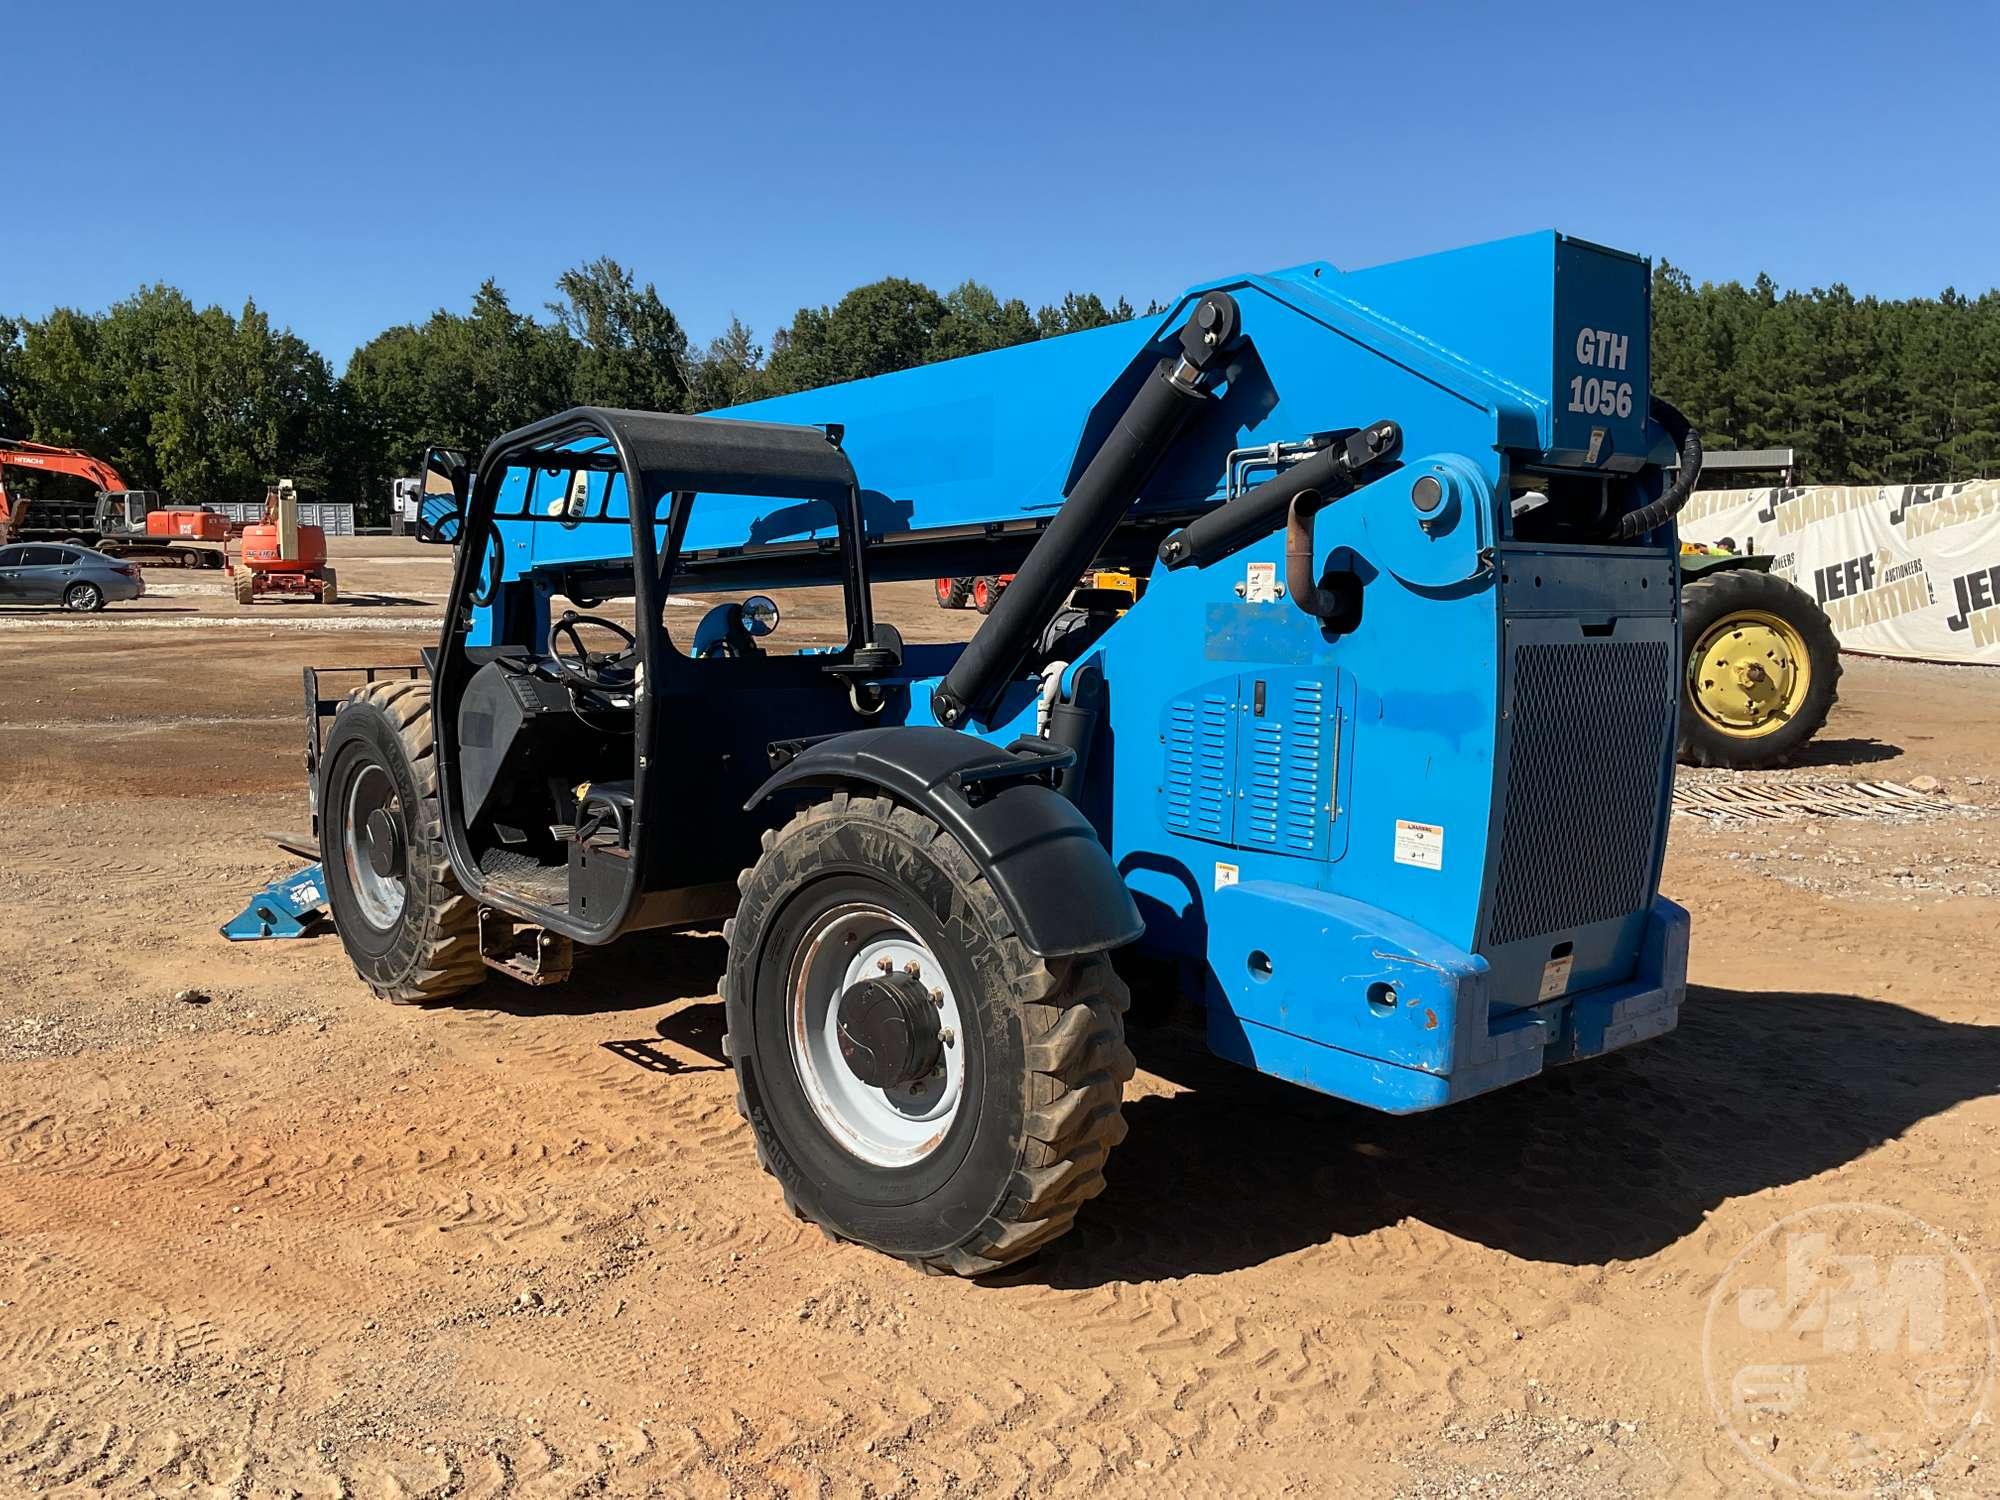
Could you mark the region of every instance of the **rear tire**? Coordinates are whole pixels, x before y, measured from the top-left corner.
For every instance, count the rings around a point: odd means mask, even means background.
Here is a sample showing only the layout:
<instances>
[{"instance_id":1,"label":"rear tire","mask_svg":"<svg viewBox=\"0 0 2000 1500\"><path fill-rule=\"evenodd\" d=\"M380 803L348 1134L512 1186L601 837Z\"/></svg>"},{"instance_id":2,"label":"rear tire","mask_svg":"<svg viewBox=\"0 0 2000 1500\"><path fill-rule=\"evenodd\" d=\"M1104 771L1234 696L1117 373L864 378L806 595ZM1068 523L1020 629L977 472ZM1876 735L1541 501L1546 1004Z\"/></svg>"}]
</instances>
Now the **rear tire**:
<instances>
[{"instance_id":1,"label":"rear tire","mask_svg":"<svg viewBox=\"0 0 2000 1500\"><path fill-rule=\"evenodd\" d=\"M319 602L326 605L338 603L337 576L335 570L328 568L321 575L322 585Z\"/></svg>"},{"instance_id":2,"label":"rear tire","mask_svg":"<svg viewBox=\"0 0 2000 1500\"><path fill-rule=\"evenodd\" d=\"M980 577L973 582L971 589L971 602L980 615L989 615L1002 590L997 578L989 575Z\"/></svg>"},{"instance_id":3,"label":"rear tire","mask_svg":"<svg viewBox=\"0 0 2000 1500\"><path fill-rule=\"evenodd\" d=\"M1682 590L1682 636L1686 653L1682 680L1677 751L1681 761L1692 766L1763 770L1787 763L1822 728L1835 702L1842 668L1833 628L1812 597L1781 577L1752 568L1729 568L1686 583ZM1742 655L1740 644L1754 631L1770 642L1770 669L1796 684L1788 715L1756 722L1748 697L1742 705L1714 696L1717 663Z\"/></svg>"},{"instance_id":4,"label":"rear tire","mask_svg":"<svg viewBox=\"0 0 2000 1500\"><path fill-rule=\"evenodd\" d=\"M103 610L106 601L103 592L97 585L86 582L76 582L67 587L63 596L63 608L71 612L88 613Z\"/></svg>"},{"instance_id":5,"label":"rear tire","mask_svg":"<svg viewBox=\"0 0 2000 1500\"><path fill-rule=\"evenodd\" d=\"M434 751L430 686L420 682L377 682L356 691L340 706L325 739L319 795L319 839L330 909L344 946L359 975L380 998L398 1004L440 1001L478 986L485 973L479 950L476 906L459 884L446 853ZM368 817L379 810L394 828L397 851L389 874L374 868L367 851Z\"/></svg>"},{"instance_id":6,"label":"rear tire","mask_svg":"<svg viewBox=\"0 0 2000 1500\"><path fill-rule=\"evenodd\" d=\"M965 577L942 577L935 580L935 588L939 607L945 609L964 609L972 591L972 579Z\"/></svg>"},{"instance_id":7,"label":"rear tire","mask_svg":"<svg viewBox=\"0 0 2000 1500\"><path fill-rule=\"evenodd\" d=\"M788 1207L834 1236L862 1243L931 1271L979 1276L1017 1260L1067 1232L1081 1204L1102 1191L1108 1152L1125 1136L1121 1091L1134 1066L1122 1034L1129 994L1103 952L1043 960L1026 950L990 884L958 842L921 813L887 799L840 794L801 811L781 831L765 834L762 856L740 879L741 905L725 928L730 954L722 987L740 1111L751 1125L761 1165L780 1181ZM866 1087L813 1049L830 1028L815 977L850 954L866 974L876 932L901 933L904 952L922 955L921 978L945 1019L955 1019L957 1059L938 1054L939 1110L951 1094L950 1114L931 1119L926 1099ZM845 1126L855 1110L888 1121L879 1136ZM906 1131L898 1108L917 1110L921 1128ZM828 1104L829 1085L844 1092L844 1102Z\"/></svg>"},{"instance_id":8,"label":"rear tire","mask_svg":"<svg viewBox=\"0 0 2000 1500\"><path fill-rule=\"evenodd\" d=\"M246 605L252 603L254 596L254 576L245 569L237 573L233 581L233 588L235 599L239 604Z\"/></svg>"}]
</instances>

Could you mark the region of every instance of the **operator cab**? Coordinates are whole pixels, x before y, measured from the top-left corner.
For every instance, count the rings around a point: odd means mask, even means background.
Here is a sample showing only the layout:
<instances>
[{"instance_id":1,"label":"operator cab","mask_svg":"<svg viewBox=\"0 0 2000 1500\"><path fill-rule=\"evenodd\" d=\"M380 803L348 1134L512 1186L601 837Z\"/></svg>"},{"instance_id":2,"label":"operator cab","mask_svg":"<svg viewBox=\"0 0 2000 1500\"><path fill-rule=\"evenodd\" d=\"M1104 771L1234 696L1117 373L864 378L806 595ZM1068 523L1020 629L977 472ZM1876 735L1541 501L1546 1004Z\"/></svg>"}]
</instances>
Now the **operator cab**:
<instances>
[{"instance_id":1,"label":"operator cab","mask_svg":"<svg viewBox=\"0 0 2000 1500\"><path fill-rule=\"evenodd\" d=\"M868 727L898 690L904 654L894 628L873 624L863 569L858 492L851 464L822 430L583 408L508 435L482 458L466 509L447 636L435 672L439 778L448 843L461 879L478 898L581 941L602 943L620 931L709 920L734 908L736 872L755 859L757 829L741 808L770 772L772 741ZM781 584L803 604L795 622L767 591Z\"/></svg>"}]
</instances>

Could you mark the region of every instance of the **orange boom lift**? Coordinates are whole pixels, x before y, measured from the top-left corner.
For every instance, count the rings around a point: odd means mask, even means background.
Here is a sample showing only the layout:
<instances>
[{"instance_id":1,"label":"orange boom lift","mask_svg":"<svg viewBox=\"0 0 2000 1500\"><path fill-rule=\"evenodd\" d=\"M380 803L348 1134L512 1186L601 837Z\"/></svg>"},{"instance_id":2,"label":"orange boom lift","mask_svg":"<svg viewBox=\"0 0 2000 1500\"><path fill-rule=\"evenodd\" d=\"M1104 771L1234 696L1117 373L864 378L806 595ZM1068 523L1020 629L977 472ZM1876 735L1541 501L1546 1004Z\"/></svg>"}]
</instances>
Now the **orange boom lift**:
<instances>
[{"instance_id":1,"label":"orange boom lift","mask_svg":"<svg viewBox=\"0 0 2000 1500\"><path fill-rule=\"evenodd\" d=\"M263 521L246 526L242 532L240 569L232 568L236 601L245 605L265 596L309 597L322 605L338 602L336 572L326 566L327 550L324 528L300 524L297 493L292 480L285 479L272 486L267 494Z\"/></svg>"}]
</instances>

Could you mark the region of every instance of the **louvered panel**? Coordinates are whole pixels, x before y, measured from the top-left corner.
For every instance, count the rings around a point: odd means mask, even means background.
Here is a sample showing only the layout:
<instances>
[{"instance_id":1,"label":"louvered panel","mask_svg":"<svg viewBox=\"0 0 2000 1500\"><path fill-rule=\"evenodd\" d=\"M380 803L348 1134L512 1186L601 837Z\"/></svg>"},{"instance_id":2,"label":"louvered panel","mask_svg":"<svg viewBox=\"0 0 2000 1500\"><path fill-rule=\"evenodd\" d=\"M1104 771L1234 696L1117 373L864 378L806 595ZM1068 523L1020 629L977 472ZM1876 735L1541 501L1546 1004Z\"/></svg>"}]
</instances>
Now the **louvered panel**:
<instances>
[{"instance_id":1,"label":"louvered panel","mask_svg":"<svg viewBox=\"0 0 2000 1500\"><path fill-rule=\"evenodd\" d=\"M1266 713L1245 717L1243 754L1244 800L1238 840L1244 847L1305 856L1323 855L1331 816L1332 708L1328 683L1319 675L1264 679Z\"/></svg>"},{"instance_id":2,"label":"louvered panel","mask_svg":"<svg viewBox=\"0 0 2000 1500\"><path fill-rule=\"evenodd\" d=\"M1161 820L1169 830L1225 844L1234 838L1236 766L1235 703L1236 678L1209 683L1169 703L1161 723L1164 760L1159 806Z\"/></svg>"}]
</instances>

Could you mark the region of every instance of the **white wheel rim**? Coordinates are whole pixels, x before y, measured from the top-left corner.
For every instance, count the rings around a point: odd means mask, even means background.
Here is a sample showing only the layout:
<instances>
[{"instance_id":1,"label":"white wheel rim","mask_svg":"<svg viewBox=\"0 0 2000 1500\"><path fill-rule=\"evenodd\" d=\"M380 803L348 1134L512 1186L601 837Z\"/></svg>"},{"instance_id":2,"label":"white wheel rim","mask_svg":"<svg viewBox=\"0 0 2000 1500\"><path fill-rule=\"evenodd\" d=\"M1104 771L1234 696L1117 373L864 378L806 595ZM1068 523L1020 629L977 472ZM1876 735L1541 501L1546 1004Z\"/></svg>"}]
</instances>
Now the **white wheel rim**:
<instances>
[{"instance_id":1,"label":"white wheel rim","mask_svg":"<svg viewBox=\"0 0 2000 1500\"><path fill-rule=\"evenodd\" d=\"M894 1168L918 1164L940 1148L958 1114L964 1093L965 1035L958 1001L941 962L904 922L879 907L859 904L837 907L818 918L801 947L789 988L788 1028L794 1065L803 1090L817 1117L844 1150L875 1165ZM902 1087L883 1089L866 1084L847 1067L838 1042L838 1002L847 989L860 981L898 971L915 974L932 994L944 1040L937 1069L930 1077Z\"/></svg>"},{"instance_id":2,"label":"white wheel rim","mask_svg":"<svg viewBox=\"0 0 2000 1500\"><path fill-rule=\"evenodd\" d=\"M379 874L374 870L362 841L368 816L379 808L400 819L400 801L387 770L373 763L364 765L349 784L343 832L344 861L356 899L365 920L377 930L388 931L403 914L407 898L405 882L400 876Z\"/></svg>"}]
</instances>

